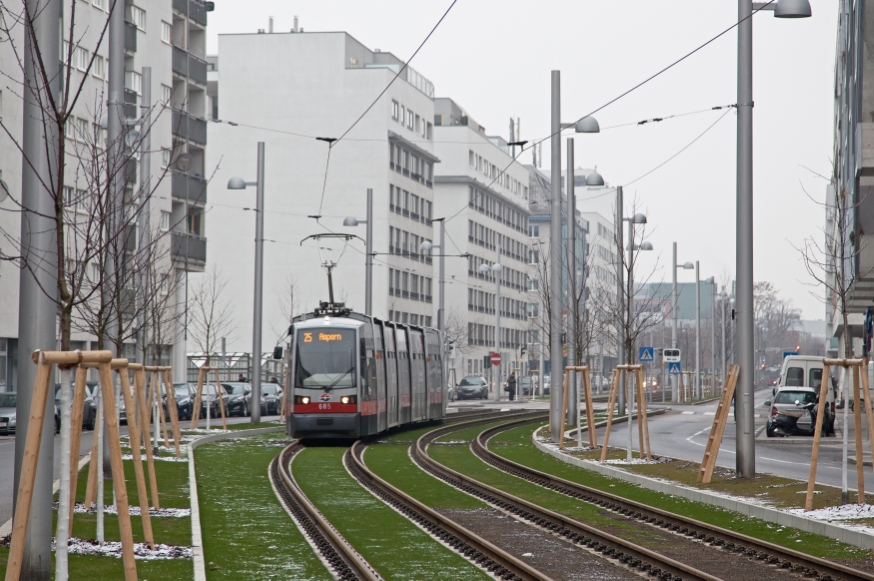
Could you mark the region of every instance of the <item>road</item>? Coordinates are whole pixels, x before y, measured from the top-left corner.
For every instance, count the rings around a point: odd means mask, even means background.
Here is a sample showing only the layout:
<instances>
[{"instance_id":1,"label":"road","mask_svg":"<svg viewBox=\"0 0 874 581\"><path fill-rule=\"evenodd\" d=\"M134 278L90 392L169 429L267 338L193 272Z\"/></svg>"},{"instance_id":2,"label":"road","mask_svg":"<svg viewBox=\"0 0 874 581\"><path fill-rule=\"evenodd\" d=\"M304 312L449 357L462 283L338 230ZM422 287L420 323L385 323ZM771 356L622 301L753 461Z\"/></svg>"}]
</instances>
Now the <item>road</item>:
<instances>
[{"instance_id":1,"label":"road","mask_svg":"<svg viewBox=\"0 0 874 581\"><path fill-rule=\"evenodd\" d=\"M15 445L15 436L0 436L0 526L13 516L13 489ZM79 458L87 456L90 452L93 441L93 431L83 431L81 440ZM53 474L55 479L59 478L60 458L60 435L54 435L54 461ZM250 418L232 417L227 420L229 424L248 422ZM123 425L119 428L121 435L128 435L127 427ZM265 420L276 420L279 416L261 416ZM200 422L200 427L205 427L205 420ZM215 427L216 420L212 419L212 426ZM190 425L189 421L182 424Z\"/></svg>"}]
</instances>

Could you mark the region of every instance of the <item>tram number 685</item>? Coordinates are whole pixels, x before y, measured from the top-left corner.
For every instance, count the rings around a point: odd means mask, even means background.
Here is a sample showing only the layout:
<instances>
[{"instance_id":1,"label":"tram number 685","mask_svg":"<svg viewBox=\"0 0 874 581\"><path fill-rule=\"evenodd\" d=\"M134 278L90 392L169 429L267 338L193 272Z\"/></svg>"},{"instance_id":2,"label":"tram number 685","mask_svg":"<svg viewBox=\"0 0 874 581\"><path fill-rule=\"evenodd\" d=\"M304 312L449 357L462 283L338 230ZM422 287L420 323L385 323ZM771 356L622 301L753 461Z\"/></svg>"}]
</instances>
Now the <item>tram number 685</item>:
<instances>
[{"instance_id":1,"label":"tram number 685","mask_svg":"<svg viewBox=\"0 0 874 581\"><path fill-rule=\"evenodd\" d=\"M331 403L319 403L318 405L318 409L323 410L330 410L331 408Z\"/></svg>"}]
</instances>

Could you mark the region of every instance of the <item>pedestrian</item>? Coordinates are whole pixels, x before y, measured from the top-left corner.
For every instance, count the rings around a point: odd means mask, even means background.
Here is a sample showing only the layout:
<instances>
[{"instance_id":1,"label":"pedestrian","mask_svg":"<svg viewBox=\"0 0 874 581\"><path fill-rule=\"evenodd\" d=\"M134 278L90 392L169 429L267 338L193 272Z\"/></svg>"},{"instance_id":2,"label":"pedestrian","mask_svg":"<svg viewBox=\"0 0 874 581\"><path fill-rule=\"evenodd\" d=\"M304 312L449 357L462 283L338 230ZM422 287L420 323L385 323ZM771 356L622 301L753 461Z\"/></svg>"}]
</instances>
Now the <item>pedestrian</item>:
<instances>
[{"instance_id":1,"label":"pedestrian","mask_svg":"<svg viewBox=\"0 0 874 581\"><path fill-rule=\"evenodd\" d=\"M515 372L514 370L509 377L507 383L509 394L509 400L513 402L515 394L517 382Z\"/></svg>"},{"instance_id":2,"label":"pedestrian","mask_svg":"<svg viewBox=\"0 0 874 581\"><path fill-rule=\"evenodd\" d=\"M238 382L246 382L246 379L242 373L240 373L238 377Z\"/></svg>"}]
</instances>

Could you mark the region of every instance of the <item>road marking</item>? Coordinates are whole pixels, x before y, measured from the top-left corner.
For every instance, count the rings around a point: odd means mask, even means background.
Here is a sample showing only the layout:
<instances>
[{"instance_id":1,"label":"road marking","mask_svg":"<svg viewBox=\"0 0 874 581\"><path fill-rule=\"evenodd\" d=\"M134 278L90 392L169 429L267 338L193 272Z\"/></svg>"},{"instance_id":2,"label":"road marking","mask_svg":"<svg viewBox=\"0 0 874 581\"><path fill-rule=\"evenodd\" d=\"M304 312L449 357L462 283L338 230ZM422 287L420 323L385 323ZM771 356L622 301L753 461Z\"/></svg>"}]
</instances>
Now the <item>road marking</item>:
<instances>
[{"instance_id":1,"label":"road marking","mask_svg":"<svg viewBox=\"0 0 874 581\"><path fill-rule=\"evenodd\" d=\"M781 460L763 457L761 457L762 460L775 461L773 462L792 464L799 465L808 466L811 464L808 462L804 463ZM837 467L825 466L818 466L819 468L823 468L832 470L836 470L840 471L842 469Z\"/></svg>"},{"instance_id":2,"label":"road marking","mask_svg":"<svg viewBox=\"0 0 874 581\"><path fill-rule=\"evenodd\" d=\"M714 416L715 414L715 412L704 412L704 415L710 416Z\"/></svg>"},{"instance_id":3,"label":"road marking","mask_svg":"<svg viewBox=\"0 0 874 581\"><path fill-rule=\"evenodd\" d=\"M683 415L693 415L696 413L693 411L684 411L680 413Z\"/></svg>"}]
</instances>

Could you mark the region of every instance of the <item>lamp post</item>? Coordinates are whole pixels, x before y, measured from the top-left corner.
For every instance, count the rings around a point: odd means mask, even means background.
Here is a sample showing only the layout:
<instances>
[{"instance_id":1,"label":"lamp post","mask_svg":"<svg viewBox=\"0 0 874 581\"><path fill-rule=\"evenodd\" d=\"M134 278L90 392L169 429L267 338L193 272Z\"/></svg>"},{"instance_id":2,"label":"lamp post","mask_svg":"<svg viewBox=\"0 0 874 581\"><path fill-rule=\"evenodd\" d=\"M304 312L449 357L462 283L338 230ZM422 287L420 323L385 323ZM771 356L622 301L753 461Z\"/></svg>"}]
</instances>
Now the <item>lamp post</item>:
<instances>
[{"instance_id":1,"label":"lamp post","mask_svg":"<svg viewBox=\"0 0 874 581\"><path fill-rule=\"evenodd\" d=\"M627 317L623 335L626 343L626 351L627 363L631 363L633 348L630 338L632 321L634 290L633 292L633 279L634 250L652 251L654 246L649 242L643 242L639 245L634 244L633 224L647 224L646 216L639 213L627 219L629 232L628 257L629 272L626 311ZM628 439L627 460L631 462L633 435L631 417L633 408L634 392L630 392L629 396L628 407L627 435ZM627 373L625 383L620 393L627 390ZM638 408L641 402L637 402Z\"/></svg>"},{"instance_id":2,"label":"lamp post","mask_svg":"<svg viewBox=\"0 0 874 581\"><path fill-rule=\"evenodd\" d=\"M500 353L500 297L501 275L502 267L500 263L500 257L501 247L499 242L496 246L496 262L490 266L484 263L480 265L479 272L485 274L491 272L495 278L495 316L494 353ZM492 378L495 388L495 402L500 401L500 366L492 366Z\"/></svg>"},{"instance_id":3,"label":"lamp post","mask_svg":"<svg viewBox=\"0 0 874 581\"><path fill-rule=\"evenodd\" d=\"M256 225L255 248L254 303L253 326L253 353L252 390L251 401L256 402L251 408L251 421L253 425L260 423L261 402L261 360L263 273L264 219L264 168L265 146L264 142L257 142L257 169L256 182L247 182L239 177L232 177L228 183L228 189L235 190L243 190L252 185L256 186Z\"/></svg>"},{"instance_id":4,"label":"lamp post","mask_svg":"<svg viewBox=\"0 0 874 581\"><path fill-rule=\"evenodd\" d=\"M711 396L715 395L715 372L716 368L715 351L715 328L716 320L715 315L716 293L715 277L712 276L705 281L711 285L711 358L710 362L711 372Z\"/></svg>"},{"instance_id":5,"label":"lamp post","mask_svg":"<svg viewBox=\"0 0 874 581\"><path fill-rule=\"evenodd\" d=\"M366 199L366 218L362 220L351 216L344 219L343 225L347 227L356 227L362 223L366 224L365 245L365 307L364 311L366 315L372 315L372 278L373 256L372 244L373 244L373 189L368 187Z\"/></svg>"},{"instance_id":6,"label":"lamp post","mask_svg":"<svg viewBox=\"0 0 874 581\"><path fill-rule=\"evenodd\" d=\"M737 124L736 261L737 293L737 349L740 366L740 395L736 400L740 407L736 435L736 469L739 476L753 479L755 472L754 378L753 250L753 161L752 24L752 11L754 7L752 0L738 0ZM766 9L773 7L776 17L789 18L811 17L811 9L808 0L779 0L767 5L758 4L755 8Z\"/></svg>"},{"instance_id":7,"label":"lamp post","mask_svg":"<svg viewBox=\"0 0 874 581\"><path fill-rule=\"evenodd\" d=\"M438 267L438 279L439 295L437 317L437 328L441 333L445 332L444 325L445 291L444 258L445 260L445 218L432 218L432 222L440 222L440 245L433 245L431 242L425 241L420 244L419 252L428 252L435 248L440 248ZM443 356L443 375L445 384L448 379L448 358ZM448 386L444 385L443 405L445 412L448 401L447 393L445 391ZM444 343L444 355L446 350Z\"/></svg>"},{"instance_id":8,"label":"lamp post","mask_svg":"<svg viewBox=\"0 0 874 581\"><path fill-rule=\"evenodd\" d=\"M672 291L672 348L678 348L678 304L677 281L677 271L679 268L686 269L694 269L694 264L690 262L686 262L682 265L677 265L677 243L673 242ZM673 377L671 378L672 386L672 403L679 403L679 393L678 386L673 385L674 381Z\"/></svg>"},{"instance_id":9,"label":"lamp post","mask_svg":"<svg viewBox=\"0 0 874 581\"><path fill-rule=\"evenodd\" d=\"M638 224L647 224L647 219L644 214L638 213L628 218L623 218L623 187L619 186L616 193L617 231L618 245L617 262L617 279L618 283L617 294L617 304L619 308L619 314L617 318L622 328L620 335L619 358L620 364L631 364L631 357L629 341L633 298L633 249L652 250L652 243L646 242L635 249L634 244L634 236L633 225ZM628 222L628 251L627 266L629 273L627 285L625 279L625 265L623 259L625 245L622 230L623 222ZM620 412L626 409L625 389L619 389L618 405Z\"/></svg>"},{"instance_id":10,"label":"lamp post","mask_svg":"<svg viewBox=\"0 0 874 581\"><path fill-rule=\"evenodd\" d=\"M701 355L700 332L700 266L699 261L695 261L695 289L696 311L696 324L695 347L695 385L694 385L696 397L701 398L701 393L700 376L701 370L700 361Z\"/></svg>"}]
</instances>

